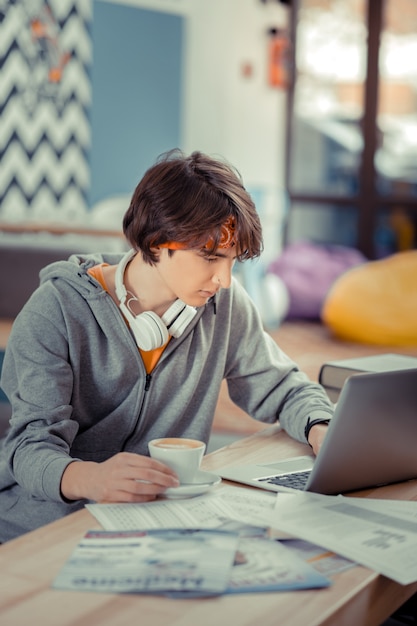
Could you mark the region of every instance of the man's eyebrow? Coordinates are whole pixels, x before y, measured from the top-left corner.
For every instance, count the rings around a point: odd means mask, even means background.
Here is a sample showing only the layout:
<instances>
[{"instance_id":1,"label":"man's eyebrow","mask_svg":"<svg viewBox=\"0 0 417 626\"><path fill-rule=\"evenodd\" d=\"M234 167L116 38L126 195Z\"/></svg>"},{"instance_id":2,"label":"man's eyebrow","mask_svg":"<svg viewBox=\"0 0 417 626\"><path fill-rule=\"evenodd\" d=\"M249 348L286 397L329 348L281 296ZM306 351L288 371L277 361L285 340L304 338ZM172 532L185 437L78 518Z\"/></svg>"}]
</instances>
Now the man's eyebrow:
<instances>
[{"instance_id":1,"label":"man's eyebrow","mask_svg":"<svg viewBox=\"0 0 417 626\"><path fill-rule=\"evenodd\" d=\"M224 258L228 258L228 255L224 253L216 251L212 253L204 253L204 251L203 250L203 254L208 257L213 257ZM234 261L237 257L237 255L236 254L233 258Z\"/></svg>"}]
</instances>

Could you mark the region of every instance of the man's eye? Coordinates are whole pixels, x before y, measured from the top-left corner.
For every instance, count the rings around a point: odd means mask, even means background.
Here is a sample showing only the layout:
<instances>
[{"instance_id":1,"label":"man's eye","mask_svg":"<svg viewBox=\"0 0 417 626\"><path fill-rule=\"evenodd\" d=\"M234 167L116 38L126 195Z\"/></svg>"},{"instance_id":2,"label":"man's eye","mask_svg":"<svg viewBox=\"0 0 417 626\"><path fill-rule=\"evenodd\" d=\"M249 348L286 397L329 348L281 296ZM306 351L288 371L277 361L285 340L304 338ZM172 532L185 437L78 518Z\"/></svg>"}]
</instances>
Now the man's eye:
<instances>
[{"instance_id":1,"label":"man's eye","mask_svg":"<svg viewBox=\"0 0 417 626\"><path fill-rule=\"evenodd\" d=\"M217 257L205 257L205 260L210 263L212 263L218 260Z\"/></svg>"}]
</instances>

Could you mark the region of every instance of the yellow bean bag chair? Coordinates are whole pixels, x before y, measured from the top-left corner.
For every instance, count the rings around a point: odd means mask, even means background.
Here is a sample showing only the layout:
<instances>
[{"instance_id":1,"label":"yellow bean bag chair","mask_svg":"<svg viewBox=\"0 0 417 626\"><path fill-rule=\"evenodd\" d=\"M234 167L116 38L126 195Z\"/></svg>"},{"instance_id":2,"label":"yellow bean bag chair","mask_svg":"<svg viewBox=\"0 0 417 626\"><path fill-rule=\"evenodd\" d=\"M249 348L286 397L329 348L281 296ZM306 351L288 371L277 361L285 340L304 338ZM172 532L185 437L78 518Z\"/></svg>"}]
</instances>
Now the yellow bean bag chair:
<instances>
[{"instance_id":1,"label":"yellow bean bag chair","mask_svg":"<svg viewBox=\"0 0 417 626\"><path fill-rule=\"evenodd\" d=\"M326 296L321 312L321 319L332 331L339 338L350 341L387 346L417 346L417 250L399 252L383 259L369 262L349 270L336 279Z\"/></svg>"}]
</instances>

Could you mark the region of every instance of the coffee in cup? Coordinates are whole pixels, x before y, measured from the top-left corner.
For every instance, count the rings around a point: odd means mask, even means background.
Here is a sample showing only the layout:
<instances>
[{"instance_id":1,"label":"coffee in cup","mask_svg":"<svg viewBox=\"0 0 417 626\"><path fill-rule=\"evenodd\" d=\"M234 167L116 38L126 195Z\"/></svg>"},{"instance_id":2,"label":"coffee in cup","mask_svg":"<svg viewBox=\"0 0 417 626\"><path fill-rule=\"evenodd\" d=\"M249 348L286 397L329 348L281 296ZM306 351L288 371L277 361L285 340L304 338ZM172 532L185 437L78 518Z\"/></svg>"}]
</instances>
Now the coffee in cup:
<instances>
[{"instance_id":1,"label":"coffee in cup","mask_svg":"<svg viewBox=\"0 0 417 626\"><path fill-rule=\"evenodd\" d=\"M202 441L185 438L159 438L150 441L148 445L150 456L155 459L165 464L175 471L181 484L192 483L195 475L199 468L207 445Z\"/></svg>"}]
</instances>

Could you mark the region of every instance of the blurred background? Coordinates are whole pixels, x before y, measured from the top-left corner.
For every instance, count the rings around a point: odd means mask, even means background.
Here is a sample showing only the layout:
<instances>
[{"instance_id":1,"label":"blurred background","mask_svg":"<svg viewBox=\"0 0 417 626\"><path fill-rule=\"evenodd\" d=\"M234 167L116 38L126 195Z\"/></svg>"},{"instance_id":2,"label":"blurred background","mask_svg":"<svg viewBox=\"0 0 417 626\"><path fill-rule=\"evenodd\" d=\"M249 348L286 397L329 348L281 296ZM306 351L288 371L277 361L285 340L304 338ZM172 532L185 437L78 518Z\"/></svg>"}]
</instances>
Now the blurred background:
<instances>
[{"instance_id":1,"label":"blurred background","mask_svg":"<svg viewBox=\"0 0 417 626\"><path fill-rule=\"evenodd\" d=\"M300 241L349 247L371 260L415 247L417 192L417 2L411 0L51 0L0 0L0 252L15 260L17 251L37 248L39 258L34 267L72 250L124 249L119 225L138 180L161 152L178 146L188 152L196 149L225 158L237 167L255 202L265 228L265 252L261 266L246 266L244 280L255 299L260 267L264 270L286 247ZM13 317L21 302L11 309L3 306L6 298L0 284L0 316Z\"/></svg>"}]
</instances>

